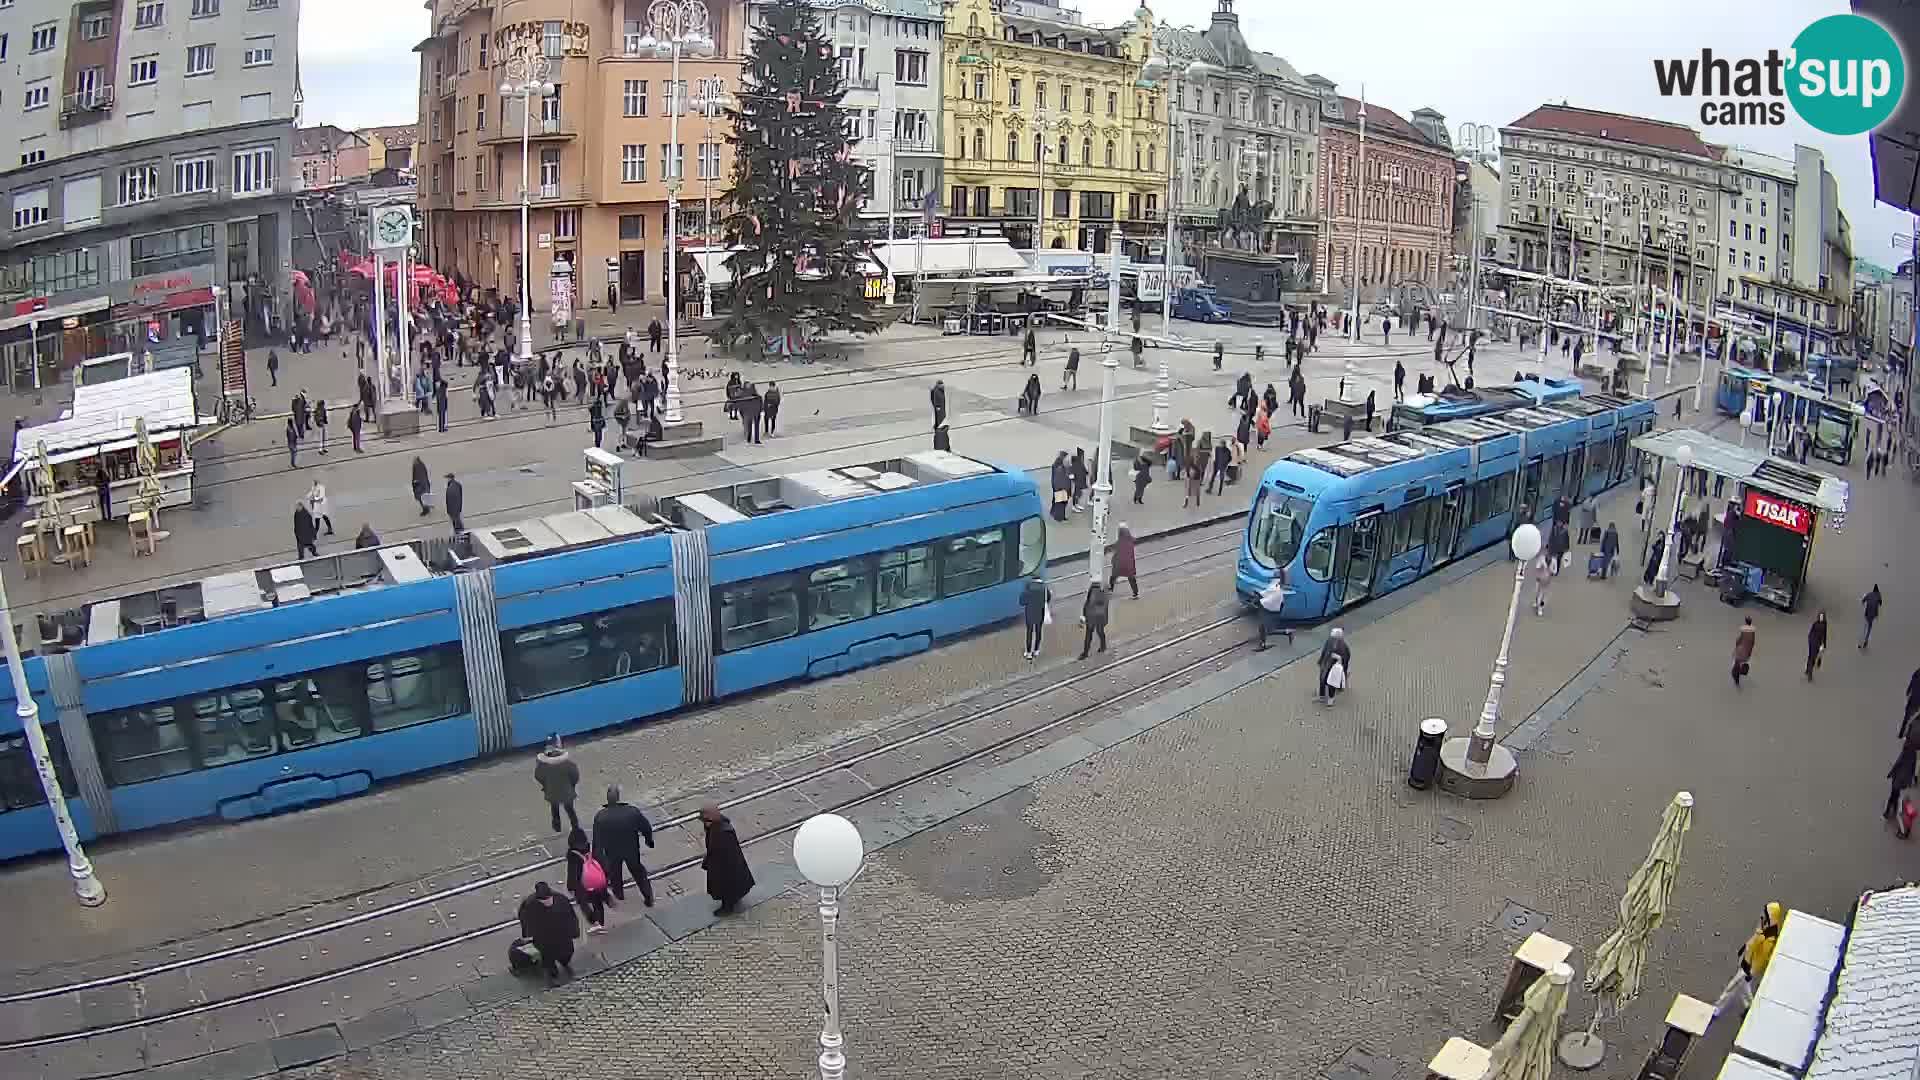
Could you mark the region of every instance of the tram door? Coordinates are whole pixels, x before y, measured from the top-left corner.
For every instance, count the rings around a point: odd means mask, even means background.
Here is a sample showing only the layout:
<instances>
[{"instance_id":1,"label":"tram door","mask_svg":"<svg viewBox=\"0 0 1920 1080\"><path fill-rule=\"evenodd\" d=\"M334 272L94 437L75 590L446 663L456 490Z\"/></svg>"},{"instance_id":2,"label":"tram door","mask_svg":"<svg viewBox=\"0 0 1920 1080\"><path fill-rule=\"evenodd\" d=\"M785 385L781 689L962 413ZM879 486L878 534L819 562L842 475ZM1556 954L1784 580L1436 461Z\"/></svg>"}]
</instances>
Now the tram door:
<instances>
[{"instance_id":1,"label":"tram door","mask_svg":"<svg viewBox=\"0 0 1920 1080\"><path fill-rule=\"evenodd\" d=\"M1610 466L1611 470L1610 485L1624 481L1629 470L1628 446L1629 434L1623 430L1614 436Z\"/></svg>"},{"instance_id":2,"label":"tram door","mask_svg":"<svg viewBox=\"0 0 1920 1080\"><path fill-rule=\"evenodd\" d=\"M1369 598L1379 561L1382 513L1374 511L1356 518L1353 523L1340 529L1335 555L1334 575L1329 585L1329 614Z\"/></svg>"},{"instance_id":3,"label":"tram door","mask_svg":"<svg viewBox=\"0 0 1920 1080\"><path fill-rule=\"evenodd\" d=\"M1539 504L1542 474L1542 458L1535 458L1526 464L1523 476L1520 505L1531 515L1523 521L1516 520L1515 525L1532 522L1536 522L1540 519L1542 508Z\"/></svg>"},{"instance_id":4,"label":"tram door","mask_svg":"<svg viewBox=\"0 0 1920 1080\"><path fill-rule=\"evenodd\" d=\"M1584 479L1587 448L1583 445L1573 449L1568 459L1568 471L1566 481L1566 492L1570 503L1583 500L1586 495Z\"/></svg>"},{"instance_id":5,"label":"tram door","mask_svg":"<svg viewBox=\"0 0 1920 1080\"><path fill-rule=\"evenodd\" d=\"M1430 560L1431 566L1437 567L1451 561L1457 552L1465 499L1463 484L1454 484L1446 489L1443 500L1439 508L1436 525L1429 540L1433 553Z\"/></svg>"}]
</instances>

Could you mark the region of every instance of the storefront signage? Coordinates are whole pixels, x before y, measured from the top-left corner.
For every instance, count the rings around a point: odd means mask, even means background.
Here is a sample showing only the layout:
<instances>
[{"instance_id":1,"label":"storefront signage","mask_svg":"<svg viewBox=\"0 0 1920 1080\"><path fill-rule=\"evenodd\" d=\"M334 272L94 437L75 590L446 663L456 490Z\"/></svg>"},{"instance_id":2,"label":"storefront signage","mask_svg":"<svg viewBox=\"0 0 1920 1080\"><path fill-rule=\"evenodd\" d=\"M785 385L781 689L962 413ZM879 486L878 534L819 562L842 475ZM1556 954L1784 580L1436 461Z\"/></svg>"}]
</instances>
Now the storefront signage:
<instances>
[{"instance_id":1,"label":"storefront signage","mask_svg":"<svg viewBox=\"0 0 1920 1080\"><path fill-rule=\"evenodd\" d=\"M131 291L136 297L154 293L160 293L189 288L195 284L193 275L188 274L147 278L134 282Z\"/></svg>"},{"instance_id":2,"label":"storefront signage","mask_svg":"<svg viewBox=\"0 0 1920 1080\"><path fill-rule=\"evenodd\" d=\"M510 44L522 42L529 43L536 48L541 48L546 34L547 21L529 21L506 26L494 33L495 48L505 52ZM565 56L588 56L590 34L590 25L584 22L559 22L561 49Z\"/></svg>"},{"instance_id":3,"label":"storefront signage","mask_svg":"<svg viewBox=\"0 0 1920 1080\"><path fill-rule=\"evenodd\" d=\"M1809 534L1811 529L1811 517L1807 507L1751 490L1746 493L1745 512L1748 516L1803 535Z\"/></svg>"}]
</instances>

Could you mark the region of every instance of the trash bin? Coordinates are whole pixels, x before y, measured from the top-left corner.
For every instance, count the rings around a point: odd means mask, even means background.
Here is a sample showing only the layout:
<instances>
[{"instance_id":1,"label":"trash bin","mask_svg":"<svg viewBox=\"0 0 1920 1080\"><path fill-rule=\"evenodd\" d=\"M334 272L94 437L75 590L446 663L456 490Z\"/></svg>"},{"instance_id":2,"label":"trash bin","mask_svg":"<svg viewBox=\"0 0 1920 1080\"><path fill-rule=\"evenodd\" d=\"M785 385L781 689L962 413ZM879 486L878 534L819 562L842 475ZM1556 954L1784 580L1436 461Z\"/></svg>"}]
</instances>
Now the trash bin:
<instances>
[{"instance_id":1,"label":"trash bin","mask_svg":"<svg viewBox=\"0 0 1920 1080\"><path fill-rule=\"evenodd\" d=\"M1439 718L1428 718L1421 723L1407 781L1410 786L1419 790L1425 790L1431 785L1438 771L1441 748L1449 727L1444 720Z\"/></svg>"}]
</instances>

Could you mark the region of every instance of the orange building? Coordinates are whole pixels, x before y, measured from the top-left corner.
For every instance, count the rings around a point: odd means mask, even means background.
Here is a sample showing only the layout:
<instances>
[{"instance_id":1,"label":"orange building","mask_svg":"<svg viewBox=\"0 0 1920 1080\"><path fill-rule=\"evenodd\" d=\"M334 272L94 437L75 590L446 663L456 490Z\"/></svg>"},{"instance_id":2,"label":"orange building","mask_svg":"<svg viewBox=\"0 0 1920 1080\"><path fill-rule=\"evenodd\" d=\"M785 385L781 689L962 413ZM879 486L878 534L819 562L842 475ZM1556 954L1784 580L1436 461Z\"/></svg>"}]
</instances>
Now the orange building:
<instances>
[{"instance_id":1,"label":"orange building","mask_svg":"<svg viewBox=\"0 0 1920 1080\"><path fill-rule=\"evenodd\" d=\"M715 79L729 96L736 91L746 39L743 3L715 0L707 8L714 55L705 59L682 55L678 150L670 152L671 60L640 52L649 2L639 0L428 0L433 34L421 42L419 157L415 165L427 257L435 268L503 296L516 296L525 248L532 247L530 295L535 318L548 307L550 271L557 260L574 267L577 307L608 304L610 282L624 301L664 301L668 163L676 158L681 179L679 236L682 246L703 242L704 195L718 203L732 175L727 117L710 120L693 105L704 80ZM515 56L544 63L553 96L500 97L510 67ZM525 131L530 246L520 232L523 123Z\"/></svg>"}]
</instances>

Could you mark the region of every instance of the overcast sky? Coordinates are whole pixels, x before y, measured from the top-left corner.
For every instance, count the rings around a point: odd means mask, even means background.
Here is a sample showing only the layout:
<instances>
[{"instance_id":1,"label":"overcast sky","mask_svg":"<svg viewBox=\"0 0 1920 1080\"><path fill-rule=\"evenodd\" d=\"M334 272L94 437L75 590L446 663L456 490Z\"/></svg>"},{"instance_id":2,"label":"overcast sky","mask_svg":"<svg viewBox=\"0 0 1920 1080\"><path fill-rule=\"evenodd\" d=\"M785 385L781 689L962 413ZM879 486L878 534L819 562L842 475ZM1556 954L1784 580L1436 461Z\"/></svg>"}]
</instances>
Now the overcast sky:
<instances>
[{"instance_id":1,"label":"overcast sky","mask_svg":"<svg viewBox=\"0 0 1920 1080\"><path fill-rule=\"evenodd\" d=\"M1867 139L1824 136L1800 123L1789 107L1786 127L1702 128L1695 103L1660 98L1653 79L1652 59L1696 55L1703 46L1729 57L1762 56L1769 47L1785 49L1808 22L1849 8L1831 0L1632 0L1603 6L1476 0L1449 8L1421 0L1338 0L1329 4L1239 2L1243 31L1251 46L1279 54L1304 73L1320 73L1357 98L1364 81L1367 98L1403 114L1427 105L1445 114L1457 140L1462 122L1503 126L1546 101L1688 123L1713 142L1733 143L1790 159L1796 141L1824 149L1853 227L1854 254L1888 267L1897 261L1888 238L1911 227L1906 215L1874 203ZM311 0L302 6L301 58L307 122L349 127L416 121L417 57L409 50L426 32L429 17L416 0ZM1156 19L1204 28L1215 0L1173 0L1155 11ZM1088 21L1111 25L1131 17L1131 0L1078 0Z\"/></svg>"}]
</instances>

